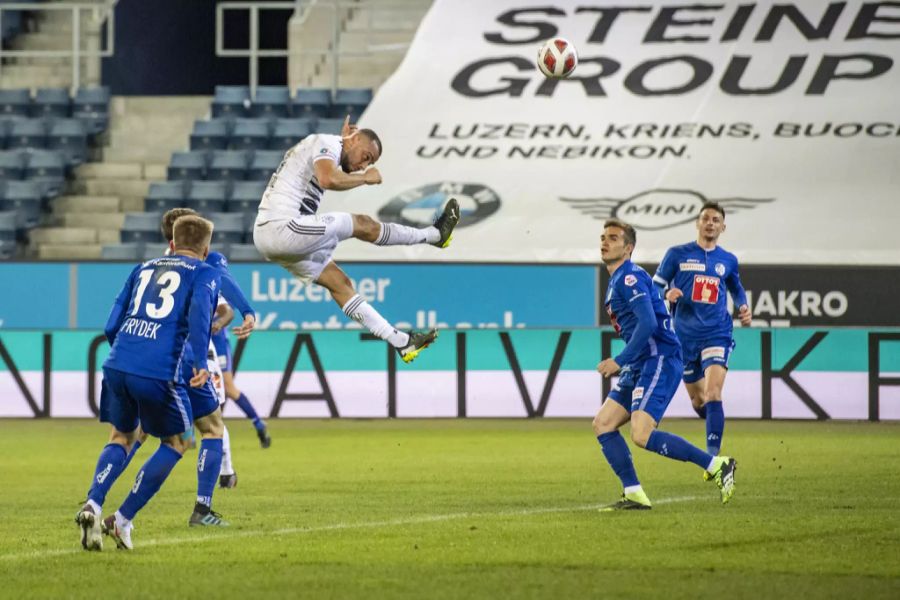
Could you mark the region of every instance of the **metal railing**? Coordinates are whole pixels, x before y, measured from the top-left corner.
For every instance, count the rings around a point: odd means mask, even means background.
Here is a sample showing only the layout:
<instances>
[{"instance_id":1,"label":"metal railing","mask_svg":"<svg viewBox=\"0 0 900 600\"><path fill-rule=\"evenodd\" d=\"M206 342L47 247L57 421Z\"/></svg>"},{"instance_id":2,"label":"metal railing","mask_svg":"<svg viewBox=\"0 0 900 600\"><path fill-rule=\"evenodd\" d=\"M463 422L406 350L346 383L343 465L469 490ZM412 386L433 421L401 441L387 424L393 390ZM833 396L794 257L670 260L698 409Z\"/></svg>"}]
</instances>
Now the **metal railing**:
<instances>
[{"instance_id":1,"label":"metal railing","mask_svg":"<svg viewBox=\"0 0 900 600\"><path fill-rule=\"evenodd\" d=\"M71 36L71 48L56 50L20 50L4 49L0 45L0 74L2 74L2 58L69 58L72 62L72 90L77 89L81 82L81 59L109 57L113 55L115 26L114 8L118 0L98 0L97 2L59 3L0 3L0 30L2 30L3 13L13 11L27 11L31 13L67 11L71 16L72 31ZM88 13L99 29L105 21L106 27L105 45L101 43L98 49L83 48L82 43L85 38L81 25L81 16L83 12Z\"/></svg>"}]
</instances>

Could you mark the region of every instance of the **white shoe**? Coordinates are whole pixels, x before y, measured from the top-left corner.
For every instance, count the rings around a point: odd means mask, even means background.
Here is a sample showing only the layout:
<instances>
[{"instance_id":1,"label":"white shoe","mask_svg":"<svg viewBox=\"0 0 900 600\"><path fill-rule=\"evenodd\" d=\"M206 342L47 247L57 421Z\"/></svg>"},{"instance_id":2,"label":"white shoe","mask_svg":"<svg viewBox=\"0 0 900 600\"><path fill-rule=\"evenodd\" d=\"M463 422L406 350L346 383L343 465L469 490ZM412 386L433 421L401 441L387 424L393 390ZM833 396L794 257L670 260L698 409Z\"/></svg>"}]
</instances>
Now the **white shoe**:
<instances>
[{"instance_id":1,"label":"white shoe","mask_svg":"<svg viewBox=\"0 0 900 600\"><path fill-rule=\"evenodd\" d=\"M94 509L89 504L85 504L80 511L76 514L75 521L79 526L81 530L81 544L84 549L90 551L101 551L103 546L102 541L100 520L99 516L94 513Z\"/></svg>"},{"instance_id":2,"label":"white shoe","mask_svg":"<svg viewBox=\"0 0 900 600\"><path fill-rule=\"evenodd\" d=\"M133 545L131 539L132 528L130 524L126 526L119 526L114 515L102 520L102 532L114 539L118 549L125 550L133 550Z\"/></svg>"}]
</instances>

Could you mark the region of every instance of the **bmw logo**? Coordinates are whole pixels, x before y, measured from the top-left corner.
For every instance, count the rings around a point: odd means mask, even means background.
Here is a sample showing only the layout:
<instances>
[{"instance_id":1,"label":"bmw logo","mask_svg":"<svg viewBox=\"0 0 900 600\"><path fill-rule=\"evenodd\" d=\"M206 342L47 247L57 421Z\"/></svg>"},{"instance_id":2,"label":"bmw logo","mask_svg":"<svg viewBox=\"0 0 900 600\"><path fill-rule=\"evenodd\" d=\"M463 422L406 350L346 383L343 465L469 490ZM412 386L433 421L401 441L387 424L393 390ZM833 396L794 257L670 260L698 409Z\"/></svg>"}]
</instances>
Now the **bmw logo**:
<instances>
[{"instance_id":1,"label":"bmw logo","mask_svg":"<svg viewBox=\"0 0 900 600\"><path fill-rule=\"evenodd\" d=\"M378 211L378 217L381 221L394 222L413 227L425 227L431 225L440 214L447 200L452 197L458 200L461 210L461 217L458 227L467 227L479 222L497 212L500 206L500 198L492 189L482 184L451 182L441 182L421 186L397 195Z\"/></svg>"}]
</instances>

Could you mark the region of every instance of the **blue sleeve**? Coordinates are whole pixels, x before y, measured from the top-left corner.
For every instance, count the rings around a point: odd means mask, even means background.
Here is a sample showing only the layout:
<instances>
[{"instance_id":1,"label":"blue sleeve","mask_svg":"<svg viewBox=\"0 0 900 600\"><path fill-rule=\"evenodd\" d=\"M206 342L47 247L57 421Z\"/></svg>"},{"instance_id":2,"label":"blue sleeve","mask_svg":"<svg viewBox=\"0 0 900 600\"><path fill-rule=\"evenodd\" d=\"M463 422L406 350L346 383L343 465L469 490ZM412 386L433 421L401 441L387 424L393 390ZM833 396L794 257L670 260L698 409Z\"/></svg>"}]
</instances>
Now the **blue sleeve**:
<instances>
[{"instance_id":1,"label":"blue sleeve","mask_svg":"<svg viewBox=\"0 0 900 600\"><path fill-rule=\"evenodd\" d=\"M632 363L647 344L657 325L656 317L652 305L650 293L657 293L650 281L640 281L632 288L634 292L628 301L637 321L637 325L625 347L621 353L613 359L621 367Z\"/></svg>"},{"instance_id":2,"label":"blue sleeve","mask_svg":"<svg viewBox=\"0 0 900 600\"><path fill-rule=\"evenodd\" d=\"M676 272L675 267L677 263L677 259L674 255L673 249L671 247L666 253L662 261L658 267L653 277L653 282L660 288L664 289L670 286L674 278Z\"/></svg>"},{"instance_id":3,"label":"blue sleeve","mask_svg":"<svg viewBox=\"0 0 900 600\"><path fill-rule=\"evenodd\" d=\"M220 286L220 279L218 269L203 269L197 275L194 280L190 305L188 315L188 323L189 327L188 338L193 356L194 368L207 369L206 359L210 342L211 326L212 315L218 300L218 290Z\"/></svg>"},{"instance_id":4,"label":"blue sleeve","mask_svg":"<svg viewBox=\"0 0 900 600\"><path fill-rule=\"evenodd\" d=\"M210 253L207 262L217 270L221 278L221 294L229 304L233 307L244 317L250 314L255 315L255 311L242 291L228 268L227 259L219 253Z\"/></svg>"},{"instance_id":5,"label":"blue sleeve","mask_svg":"<svg viewBox=\"0 0 900 600\"><path fill-rule=\"evenodd\" d=\"M133 284L135 274L139 269L139 265L131 272L122 289L117 296L104 329L105 335L110 345L114 344L115 337L123 321L132 296Z\"/></svg>"},{"instance_id":6,"label":"blue sleeve","mask_svg":"<svg viewBox=\"0 0 900 600\"><path fill-rule=\"evenodd\" d=\"M739 307L743 305L748 304L745 290L740 279L737 260L734 260L734 267L726 278L725 283L728 290L732 297L735 307Z\"/></svg>"}]
</instances>

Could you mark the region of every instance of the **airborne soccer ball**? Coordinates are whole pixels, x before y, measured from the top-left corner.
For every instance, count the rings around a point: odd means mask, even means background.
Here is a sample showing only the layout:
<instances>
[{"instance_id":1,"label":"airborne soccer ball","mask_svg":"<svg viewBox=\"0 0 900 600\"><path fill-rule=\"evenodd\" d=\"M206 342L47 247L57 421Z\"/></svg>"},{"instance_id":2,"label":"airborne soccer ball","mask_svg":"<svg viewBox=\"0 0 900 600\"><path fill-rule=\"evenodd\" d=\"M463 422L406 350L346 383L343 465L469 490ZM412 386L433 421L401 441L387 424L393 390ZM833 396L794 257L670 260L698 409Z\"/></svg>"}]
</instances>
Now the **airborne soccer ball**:
<instances>
[{"instance_id":1,"label":"airborne soccer ball","mask_svg":"<svg viewBox=\"0 0 900 600\"><path fill-rule=\"evenodd\" d=\"M565 78L571 75L574 71L578 61L576 51L573 45L563 38L553 38L546 41L540 48L538 52L537 65L540 71L546 76L550 78Z\"/></svg>"}]
</instances>

